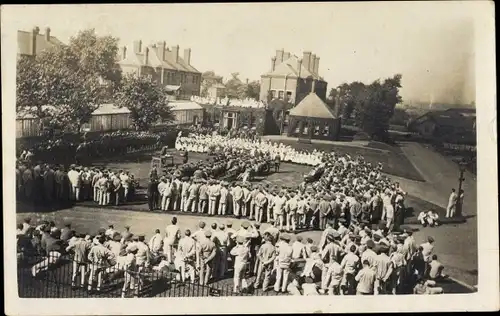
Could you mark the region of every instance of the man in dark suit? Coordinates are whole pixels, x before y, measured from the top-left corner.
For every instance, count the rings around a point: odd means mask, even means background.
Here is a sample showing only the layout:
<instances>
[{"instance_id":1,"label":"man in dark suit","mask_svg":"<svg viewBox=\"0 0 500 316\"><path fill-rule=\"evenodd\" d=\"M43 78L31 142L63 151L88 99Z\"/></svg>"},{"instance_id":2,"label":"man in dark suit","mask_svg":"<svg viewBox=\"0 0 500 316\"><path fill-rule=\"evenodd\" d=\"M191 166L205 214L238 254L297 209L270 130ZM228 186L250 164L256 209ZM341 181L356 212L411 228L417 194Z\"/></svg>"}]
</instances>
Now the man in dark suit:
<instances>
[{"instance_id":1,"label":"man in dark suit","mask_svg":"<svg viewBox=\"0 0 500 316\"><path fill-rule=\"evenodd\" d=\"M158 200L158 183L156 178L151 178L148 184L147 189L147 194L149 210L152 212L153 210L157 208Z\"/></svg>"}]
</instances>

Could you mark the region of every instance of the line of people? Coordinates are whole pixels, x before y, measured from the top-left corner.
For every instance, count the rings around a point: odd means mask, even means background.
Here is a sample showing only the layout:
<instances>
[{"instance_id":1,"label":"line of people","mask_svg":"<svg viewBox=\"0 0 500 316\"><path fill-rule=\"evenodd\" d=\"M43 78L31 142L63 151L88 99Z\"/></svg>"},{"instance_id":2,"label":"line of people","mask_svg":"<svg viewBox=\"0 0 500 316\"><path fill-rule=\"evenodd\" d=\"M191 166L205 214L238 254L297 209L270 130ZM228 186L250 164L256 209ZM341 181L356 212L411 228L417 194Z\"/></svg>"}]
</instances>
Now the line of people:
<instances>
[{"instance_id":1,"label":"line of people","mask_svg":"<svg viewBox=\"0 0 500 316\"><path fill-rule=\"evenodd\" d=\"M49 205L69 201L82 201L93 200L102 205L107 205L112 204L117 205L125 202L133 197L138 186L133 174L125 170L114 171L107 169L83 167L72 164L67 171L63 165L57 165L43 164L41 161L34 164L18 162L16 169L16 183L17 199L21 201L37 204L44 204Z\"/></svg>"}]
</instances>

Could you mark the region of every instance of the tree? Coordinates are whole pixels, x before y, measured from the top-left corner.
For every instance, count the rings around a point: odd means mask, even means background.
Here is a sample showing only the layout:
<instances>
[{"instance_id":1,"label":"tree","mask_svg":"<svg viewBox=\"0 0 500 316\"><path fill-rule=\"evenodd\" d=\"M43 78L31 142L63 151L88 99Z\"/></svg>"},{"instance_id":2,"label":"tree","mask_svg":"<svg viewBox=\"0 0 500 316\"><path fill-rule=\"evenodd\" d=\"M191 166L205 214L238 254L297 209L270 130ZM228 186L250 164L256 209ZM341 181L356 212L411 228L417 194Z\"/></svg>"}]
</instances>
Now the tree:
<instances>
[{"instance_id":1,"label":"tree","mask_svg":"<svg viewBox=\"0 0 500 316\"><path fill-rule=\"evenodd\" d=\"M205 71L202 75L201 91L201 95L204 97L208 96L208 89L215 84L218 83L222 84L222 76L217 76L214 71L209 70L211 71Z\"/></svg>"},{"instance_id":2,"label":"tree","mask_svg":"<svg viewBox=\"0 0 500 316\"><path fill-rule=\"evenodd\" d=\"M170 106L168 106L167 93L163 86L157 84L143 77L138 77L131 74L123 78L119 89L115 95L115 104L119 107L127 107L131 112L131 118L138 130L146 130L156 123L160 122L165 123L173 121L175 118Z\"/></svg>"},{"instance_id":3,"label":"tree","mask_svg":"<svg viewBox=\"0 0 500 316\"><path fill-rule=\"evenodd\" d=\"M98 78L82 71L78 67L78 57L72 52L70 47L64 45L43 52L34 58L20 58L18 62L17 83L17 94L16 109L24 111L39 119L50 137L54 129L69 130L79 132L81 125L89 121L92 113L99 105L102 94L102 87L99 83Z\"/></svg>"},{"instance_id":4,"label":"tree","mask_svg":"<svg viewBox=\"0 0 500 316\"><path fill-rule=\"evenodd\" d=\"M260 96L260 81L251 81L245 86L247 86L246 93L245 97L257 100L259 100Z\"/></svg>"},{"instance_id":5,"label":"tree","mask_svg":"<svg viewBox=\"0 0 500 316\"><path fill-rule=\"evenodd\" d=\"M231 98L241 98L242 94L245 90L245 89L241 87L243 86L243 82L239 79L239 73L236 72L231 74L231 79L228 80L225 85L226 89L226 95Z\"/></svg>"},{"instance_id":6,"label":"tree","mask_svg":"<svg viewBox=\"0 0 500 316\"><path fill-rule=\"evenodd\" d=\"M356 106L353 112L356 123L368 134L372 137L384 141L388 140L388 136L389 122L394 113L395 106L402 101L399 91L401 87L401 82L402 76L398 74L391 78L388 78L383 81L377 80L370 84L366 88L356 92Z\"/></svg>"},{"instance_id":7,"label":"tree","mask_svg":"<svg viewBox=\"0 0 500 316\"><path fill-rule=\"evenodd\" d=\"M62 44L51 48L34 57L22 57L18 59L17 78L17 94L16 109L25 111L42 121L45 129L51 130L56 129L80 131L81 125L89 121L92 113L102 102L109 100L112 95L112 91L119 83L121 79L121 72L117 63L118 39L110 36L98 37L93 29L80 31L76 36L71 38L69 45Z\"/></svg>"}]
</instances>

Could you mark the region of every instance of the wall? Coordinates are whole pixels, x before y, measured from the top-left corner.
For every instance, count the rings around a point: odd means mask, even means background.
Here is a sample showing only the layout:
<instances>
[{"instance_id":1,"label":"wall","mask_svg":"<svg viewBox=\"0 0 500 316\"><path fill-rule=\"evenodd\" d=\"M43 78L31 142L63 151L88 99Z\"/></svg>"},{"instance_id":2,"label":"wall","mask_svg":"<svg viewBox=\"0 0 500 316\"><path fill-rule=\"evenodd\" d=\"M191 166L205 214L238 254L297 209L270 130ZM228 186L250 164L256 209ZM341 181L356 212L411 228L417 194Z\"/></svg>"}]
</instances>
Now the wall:
<instances>
[{"instance_id":1,"label":"wall","mask_svg":"<svg viewBox=\"0 0 500 316\"><path fill-rule=\"evenodd\" d=\"M260 101L266 102L268 97L269 90L276 90L276 97L279 98L279 91L283 91L285 94L285 89L287 92L291 92L291 97L290 95L291 100L296 100L296 92L297 78L286 78L286 89L285 86L285 78L274 78L261 78Z\"/></svg>"},{"instance_id":2,"label":"wall","mask_svg":"<svg viewBox=\"0 0 500 316\"><path fill-rule=\"evenodd\" d=\"M173 110L173 114L175 115L175 121L171 123L174 124L193 124L195 116L199 117L198 118L198 123L202 123L204 118L204 110L202 109L198 109L196 110Z\"/></svg>"}]
</instances>

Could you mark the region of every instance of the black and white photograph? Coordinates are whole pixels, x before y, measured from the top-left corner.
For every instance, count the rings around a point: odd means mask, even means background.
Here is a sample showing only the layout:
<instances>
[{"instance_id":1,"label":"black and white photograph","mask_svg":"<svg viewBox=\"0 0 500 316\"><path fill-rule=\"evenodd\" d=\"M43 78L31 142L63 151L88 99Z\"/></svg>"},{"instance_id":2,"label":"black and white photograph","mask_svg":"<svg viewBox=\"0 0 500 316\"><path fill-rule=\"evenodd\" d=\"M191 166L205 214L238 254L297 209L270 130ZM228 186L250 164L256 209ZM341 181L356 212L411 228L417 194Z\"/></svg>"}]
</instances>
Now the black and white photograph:
<instances>
[{"instance_id":1,"label":"black and white photograph","mask_svg":"<svg viewBox=\"0 0 500 316\"><path fill-rule=\"evenodd\" d=\"M254 3L11 5L2 6L2 83L4 239L6 313L24 315L223 313L333 312L499 310L499 292L494 4L487 1L388 2Z\"/></svg>"}]
</instances>

